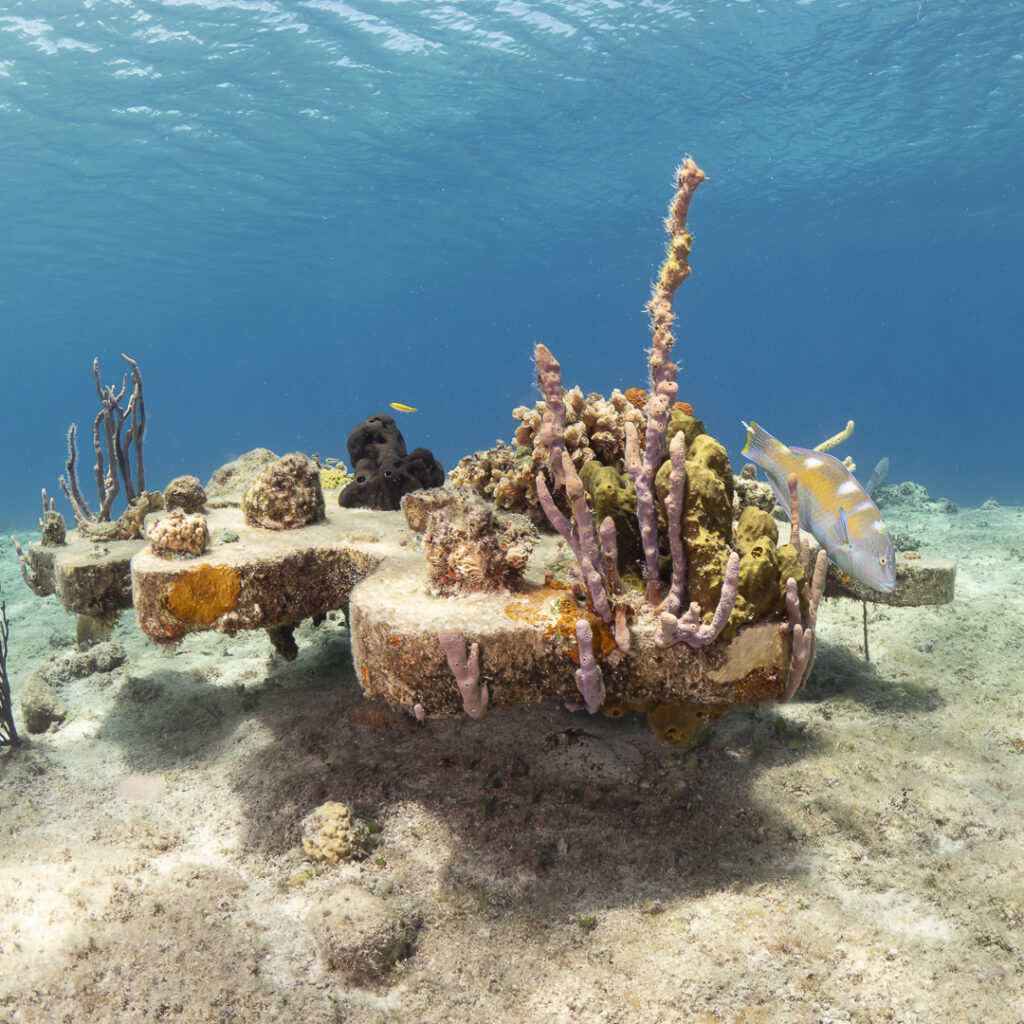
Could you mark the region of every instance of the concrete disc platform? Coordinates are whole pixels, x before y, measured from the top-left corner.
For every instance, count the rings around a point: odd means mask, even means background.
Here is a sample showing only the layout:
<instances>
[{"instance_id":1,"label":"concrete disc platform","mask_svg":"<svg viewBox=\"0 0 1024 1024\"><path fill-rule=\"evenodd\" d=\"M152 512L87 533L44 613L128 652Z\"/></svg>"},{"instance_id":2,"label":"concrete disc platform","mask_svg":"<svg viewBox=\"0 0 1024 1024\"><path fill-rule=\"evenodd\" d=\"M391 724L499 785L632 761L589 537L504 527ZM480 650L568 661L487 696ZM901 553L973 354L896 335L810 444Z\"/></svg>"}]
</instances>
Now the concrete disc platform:
<instances>
[{"instance_id":1,"label":"concrete disc platform","mask_svg":"<svg viewBox=\"0 0 1024 1024\"><path fill-rule=\"evenodd\" d=\"M578 618L590 620L608 700L631 702L725 704L776 699L784 688L789 655L789 637L781 632L779 619L768 619L742 630L732 642L718 642L698 652L682 644L663 649L653 645L654 621L649 619L631 626L631 651L625 655L616 650L610 633L601 620L580 606L563 584L528 582L524 591L439 598L427 594L424 558L414 551L387 562L354 589L349 609L354 663L366 695L412 711L418 703L427 714L459 714L464 707L437 635L442 628L461 630L467 644L480 644L480 681L488 686L490 708L557 698L580 700L574 677L579 658L575 630ZM534 577L544 563L530 562Z\"/></svg>"},{"instance_id":2,"label":"concrete disc platform","mask_svg":"<svg viewBox=\"0 0 1024 1024\"><path fill-rule=\"evenodd\" d=\"M822 591L826 598L840 597L893 606L904 607L947 604L953 602L955 591L956 561L946 558L920 555L915 552L896 552L895 588L889 593L880 592L852 579L841 583L838 570L831 565ZM788 543L790 539L790 527L788 522L779 522L779 544ZM802 537L809 539L812 565L819 547L813 536L803 531Z\"/></svg>"},{"instance_id":3,"label":"concrete disc platform","mask_svg":"<svg viewBox=\"0 0 1024 1024\"><path fill-rule=\"evenodd\" d=\"M348 617L355 668L367 696L421 714L458 714L463 700L437 636L441 629L459 629L468 645L479 644L481 683L487 684L490 708L555 698L579 700L574 676L579 660L575 627L580 617L589 619L608 700L647 706L652 703L726 705L777 699L785 687L790 651L790 637L777 616L741 629L736 637L696 651L682 644L662 649L653 643L654 622L650 617L630 623L630 652L619 652L606 625L580 604L552 570L565 559L557 537L545 536L534 551L520 590L437 598L429 592L426 562L416 536L401 513L339 508L329 497L325 521L301 528L276 531L248 525L236 506L208 510L210 549L199 557L160 558L142 541L96 544L71 534L64 548L31 547L30 558L35 573L71 611L99 617L134 604L139 626L157 642L174 642L190 632L216 629L229 634L245 629L287 630L306 618L341 609ZM946 603L952 599L956 564L948 560L899 556L896 588L890 596L829 580L825 594L903 605Z\"/></svg>"},{"instance_id":4,"label":"concrete disc platform","mask_svg":"<svg viewBox=\"0 0 1024 1024\"><path fill-rule=\"evenodd\" d=\"M952 602L955 590L956 562L950 559L927 556L908 558L905 553L896 553L896 585L891 593L878 592L852 579L843 584L831 571L825 583L824 593L826 597L843 597L866 601L870 603L904 607L947 604Z\"/></svg>"},{"instance_id":5,"label":"concrete disc platform","mask_svg":"<svg viewBox=\"0 0 1024 1024\"><path fill-rule=\"evenodd\" d=\"M336 609L346 610L353 587L412 537L399 513L341 509L329 505L325 521L298 529L273 530L247 525L239 508L215 508L207 514L210 548L199 557L166 558L156 555L148 545L136 554L131 563L132 588L139 627L156 641L174 641L191 632L215 629L230 634L244 629L285 627Z\"/></svg>"},{"instance_id":6,"label":"concrete disc platform","mask_svg":"<svg viewBox=\"0 0 1024 1024\"><path fill-rule=\"evenodd\" d=\"M413 712L417 704L428 714L458 714L463 710L461 697L436 634L443 628L461 629L467 644L479 643L481 680L488 685L491 708L557 697L579 699L574 676L579 661L574 626L582 616L590 619L609 700L727 704L774 699L784 687L790 644L775 618L742 630L737 639L696 652L682 644L664 650L653 645L653 621L633 626L631 654L618 652L605 625L579 605L564 584L544 580L560 554L556 537L546 537L535 550L521 591L438 598L429 593L425 558L402 513L339 508L329 503L325 522L293 530L274 531L246 525L238 508L213 509L207 514L212 547L200 557L167 559L155 555L148 546L134 556L130 571L139 626L156 641L172 642L190 632L214 628L231 634L241 629L276 628L338 608L347 612L356 671L367 696Z\"/></svg>"},{"instance_id":7,"label":"concrete disc platform","mask_svg":"<svg viewBox=\"0 0 1024 1024\"><path fill-rule=\"evenodd\" d=\"M145 541L99 541L79 537L78 531L69 531L64 545L54 546L33 542L28 547L27 558L41 595L55 594L62 605L70 612L97 618L105 618L132 607L132 593L130 563L133 556L147 546Z\"/></svg>"}]
</instances>

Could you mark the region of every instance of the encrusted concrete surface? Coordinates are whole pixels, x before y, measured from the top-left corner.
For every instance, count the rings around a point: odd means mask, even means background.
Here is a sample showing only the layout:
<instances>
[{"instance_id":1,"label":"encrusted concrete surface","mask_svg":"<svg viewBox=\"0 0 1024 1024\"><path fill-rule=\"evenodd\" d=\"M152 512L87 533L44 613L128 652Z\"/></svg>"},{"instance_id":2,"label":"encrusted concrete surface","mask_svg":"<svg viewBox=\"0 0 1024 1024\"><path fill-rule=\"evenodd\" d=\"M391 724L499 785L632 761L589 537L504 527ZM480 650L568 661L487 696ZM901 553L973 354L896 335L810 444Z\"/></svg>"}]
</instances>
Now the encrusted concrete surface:
<instances>
[{"instance_id":1,"label":"encrusted concrete surface","mask_svg":"<svg viewBox=\"0 0 1024 1024\"><path fill-rule=\"evenodd\" d=\"M383 566L354 589L350 607L350 631L355 668L366 695L409 710L419 704L427 714L461 714L462 701L438 639L438 630L455 627L480 648L480 681L488 686L490 708L557 698L580 700L574 674L579 662L574 624L584 616L591 622L608 701L722 704L774 699L783 692L790 640L780 632L780 621L770 618L742 631L735 640L694 651L682 643L665 649L653 645L654 623L650 618L632 625L630 653L617 652L610 631L559 583L528 582L522 594L504 592L445 598L429 595L423 555L411 550ZM545 546L531 563L531 576L543 575Z\"/></svg>"},{"instance_id":2,"label":"encrusted concrete surface","mask_svg":"<svg viewBox=\"0 0 1024 1024\"><path fill-rule=\"evenodd\" d=\"M380 564L385 557L394 555L413 538L400 514L329 507L324 521L292 530L271 530L247 525L239 508L212 509L207 518L212 545L201 557L173 558L158 557L148 546L133 558L131 571L136 613L140 628L156 641L174 641L188 633L214 629L231 634L240 630L294 625L307 618L346 608L353 587Z\"/></svg>"},{"instance_id":3,"label":"encrusted concrete surface","mask_svg":"<svg viewBox=\"0 0 1024 1024\"><path fill-rule=\"evenodd\" d=\"M77 531L69 531L65 545L53 546L32 542L27 551L29 564L43 593L56 595L61 604L70 612L101 618L132 607L130 564L132 557L147 544L143 541L100 541L80 538Z\"/></svg>"},{"instance_id":4,"label":"encrusted concrete surface","mask_svg":"<svg viewBox=\"0 0 1024 1024\"><path fill-rule=\"evenodd\" d=\"M906 553L897 553L896 564L896 584L892 593L881 593L852 580L842 584L830 571L824 590L825 597L844 597L892 606L905 607L948 604L952 602L954 597L956 573L956 562L947 558L924 556L909 559Z\"/></svg>"},{"instance_id":5,"label":"encrusted concrete surface","mask_svg":"<svg viewBox=\"0 0 1024 1024\"><path fill-rule=\"evenodd\" d=\"M490 708L551 699L578 700L574 673L579 659L574 624L584 616L591 622L608 701L711 705L756 703L777 698L783 690L789 656L789 637L774 618L743 629L734 641L695 651L683 645L660 649L654 644L652 619L631 623L631 651L618 652L606 625L586 610L551 572L564 556L556 538L546 537L532 556L522 591L443 597L431 595L425 558L402 513L340 508L329 500L325 521L292 530L270 530L248 525L238 507L214 508L207 513L211 547L199 557L161 557L141 541L96 544L69 533L69 544L58 548L30 545L30 561L37 576L69 610L98 618L134 605L140 627L157 642L175 642L188 633L214 629L231 634L248 629L278 630L338 609L348 614L355 670L367 696L411 712L418 707L426 715L461 714L462 700L437 637L440 629L455 628L480 649L480 679L488 688ZM950 559L899 555L894 593L882 594L830 577L824 593L896 606L940 605L952 601L957 566Z\"/></svg>"},{"instance_id":6,"label":"encrusted concrete surface","mask_svg":"<svg viewBox=\"0 0 1024 1024\"><path fill-rule=\"evenodd\" d=\"M557 538L545 538L532 558L523 590L438 598L429 593L426 560L402 513L343 509L329 502L326 521L292 530L268 530L246 524L239 509L222 507L208 513L211 548L200 557L165 558L146 548L136 554L130 567L139 626L157 642L176 641L187 633L215 629L225 632L290 625L338 608L348 613L354 663L366 695L412 712L418 703L428 715L462 713L462 701L436 635L441 628L456 627L481 650L481 680L488 685L491 708L557 698L578 699L574 674L579 661L574 626L581 616L591 619L609 701L715 704L768 700L781 694L788 662L788 641L773 618L743 631L735 641L696 652L681 644L664 650L653 644L653 621L633 625L630 654L619 653L606 626L580 605L563 583L544 581L561 556Z\"/></svg>"},{"instance_id":7,"label":"encrusted concrete surface","mask_svg":"<svg viewBox=\"0 0 1024 1024\"><path fill-rule=\"evenodd\" d=\"M954 559L911 552L897 552L895 586L892 592L886 593L874 590L854 580L842 583L834 566L830 566L823 590L825 598L841 597L896 607L932 606L948 604L954 601L957 563ZM788 543L790 538L789 522L779 522L779 544ZM812 564L818 548L817 542L808 533L802 533L802 537L810 538Z\"/></svg>"}]
</instances>

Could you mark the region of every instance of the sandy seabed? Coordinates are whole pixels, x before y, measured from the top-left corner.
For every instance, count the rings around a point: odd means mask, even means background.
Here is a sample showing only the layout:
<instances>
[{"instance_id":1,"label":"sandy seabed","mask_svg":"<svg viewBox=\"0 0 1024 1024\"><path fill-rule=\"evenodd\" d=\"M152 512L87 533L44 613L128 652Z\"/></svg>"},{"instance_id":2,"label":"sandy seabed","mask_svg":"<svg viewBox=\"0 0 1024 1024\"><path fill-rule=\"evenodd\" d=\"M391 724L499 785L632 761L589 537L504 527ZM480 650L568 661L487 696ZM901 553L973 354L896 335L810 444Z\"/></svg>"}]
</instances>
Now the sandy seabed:
<instances>
[{"instance_id":1,"label":"sandy seabed","mask_svg":"<svg viewBox=\"0 0 1024 1024\"><path fill-rule=\"evenodd\" d=\"M177 648L155 647L126 615L112 637L128 657L113 671L77 675L73 617L24 588L11 550L0 555L0 573L11 626L9 667L16 699L34 669L49 674L69 712L66 722L0 759L0 1022L300 1022L508 1024L512 1022L870 1022L1024 1022L1024 509L987 507L953 515L924 504L886 515L893 531L912 535L920 552L958 559L957 601L939 609L869 609L870 664L863 661L861 604L835 600L821 605L817 664L808 687L790 705L730 712L694 751L659 747L640 715L614 721L547 706L424 724L365 700L353 675L343 617L297 631L301 655L290 665L273 654L264 635L190 637ZM328 799L346 803L377 844L362 861L332 865L309 860L300 843L303 817Z\"/></svg>"}]
</instances>

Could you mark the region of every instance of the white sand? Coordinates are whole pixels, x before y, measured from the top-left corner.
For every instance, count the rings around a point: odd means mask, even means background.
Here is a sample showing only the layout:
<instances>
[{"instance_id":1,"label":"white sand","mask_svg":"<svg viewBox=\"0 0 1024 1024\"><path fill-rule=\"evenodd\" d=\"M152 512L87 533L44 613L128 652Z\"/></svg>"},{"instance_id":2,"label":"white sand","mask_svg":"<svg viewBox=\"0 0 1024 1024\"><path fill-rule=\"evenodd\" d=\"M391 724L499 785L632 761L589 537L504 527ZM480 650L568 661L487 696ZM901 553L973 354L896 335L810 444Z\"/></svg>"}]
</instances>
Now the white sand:
<instances>
[{"instance_id":1,"label":"white sand","mask_svg":"<svg viewBox=\"0 0 1024 1024\"><path fill-rule=\"evenodd\" d=\"M957 601L950 608L870 610L871 665L861 659L861 605L833 600L822 605L818 663L808 688L791 705L730 713L701 748L684 754L657 745L642 718L608 721L549 706L425 725L364 701L352 675L343 621L299 629L300 658L286 665L262 635L189 637L178 649L153 647L126 616L113 636L129 653L124 667L59 685L69 720L0 761L0 1023L125 1021L445 1022L883 1022L1017 1024L1024 1019L1024 590L1024 509L965 510L955 517L922 506L886 516L895 531L916 535L922 552L958 558ZM52 599L38 600L22 585L11 550L4 548L0 571L11 627L10 667L16 696L33 669L74 644L74 621ZM308 863L299 844L301 819L324 800L338 799L379 824L380 846L362 863L327 867ZM420 925L413 954L373 982L351 982L319 944L329 919L341 944L357 945L373 932L366 915Z\"/></svg>"}]
</instances>

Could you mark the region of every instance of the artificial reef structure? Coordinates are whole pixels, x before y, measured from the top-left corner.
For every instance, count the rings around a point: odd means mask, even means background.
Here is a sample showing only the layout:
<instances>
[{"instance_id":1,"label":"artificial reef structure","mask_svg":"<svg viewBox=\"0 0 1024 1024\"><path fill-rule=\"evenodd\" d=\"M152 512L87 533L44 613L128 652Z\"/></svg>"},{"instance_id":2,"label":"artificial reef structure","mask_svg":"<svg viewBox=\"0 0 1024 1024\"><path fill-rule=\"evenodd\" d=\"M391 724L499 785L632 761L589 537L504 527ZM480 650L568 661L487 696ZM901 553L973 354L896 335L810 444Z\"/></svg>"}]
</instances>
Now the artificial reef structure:
<instances>
[{"instance_id":1,"label":"artificial reef structure","mask_svg":"<svg viewBox=\"0 0 1024 1024\"><path fill-rule=\"evenodd\" d=\"M355 671L365 694L417 716L480 715L508 706L557 698L574 710L616 716L640 710L661 741L683 745L706 722L741 704L788 700L806 683L814 661L817 611L826 577L825 557L800 530L795 478L790 480L789 537L784 539L761 494L745 474L735 478L726 452L678 395L673 334L675 294L690 272L689 204L705 174L689 159L676 170L676 187L666 223L669 245L648 308L653 329L648 387L601 396L563 387L560 363L544 344L534 350L542 402L517 410L516 443L466 457L444 483L443 468L426 448L409 452L393 418L380 414L358 424L348 438L353 477L327 476L316 458L255 452L244 470L219 470L206 489L180 479L147 505L136 537L97 540L87 521L59 541L56 528L22 557L26 582L84 616L104 617L133 606L140 628L159 643L175 643L192 631L264 629L283 658L297 656L294 627L306 617L317 623L335 609L347 616ZM941 603L952 599L954 566L943 559L900 560L891 603ZM343 484L335 501L322 493L326 479ZM112 406L111 423L132 419ZM121 460L111 440L112 465Z\"/></svg>"}]
</instances>

